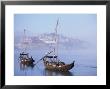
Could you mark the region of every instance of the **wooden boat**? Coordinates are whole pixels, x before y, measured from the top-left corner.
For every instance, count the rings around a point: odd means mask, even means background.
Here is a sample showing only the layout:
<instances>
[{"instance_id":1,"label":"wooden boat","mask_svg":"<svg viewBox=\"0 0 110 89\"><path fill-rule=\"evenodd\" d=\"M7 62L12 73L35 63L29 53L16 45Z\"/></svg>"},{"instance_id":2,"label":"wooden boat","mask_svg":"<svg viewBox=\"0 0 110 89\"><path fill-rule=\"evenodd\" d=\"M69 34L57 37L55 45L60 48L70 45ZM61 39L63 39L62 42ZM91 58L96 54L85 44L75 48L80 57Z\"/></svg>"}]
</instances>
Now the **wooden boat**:
<instances>
[{"instance_id":1,"label":"wooden boat","mask_svg":"<svg viewBox=\"0 0 110 89\"><path fill-rule=\"evenodd\" d=\"M46 67L44 68L50 70L54 71L52 70L57 71L63 71L61 72L65 71L68 71L74 67L74 62L76 61L73 61L73 62L69 64L65 64L65 63L57 59L57 56L47 56L53 52L52 50L51 52L49 52L42 58L39 60L43 60L44 66ZM56 61L57 60L59 61Z\"/></svg>"},{"instance_id":2,"label":"wooden boat","mask_svg":"<svg viewBox=\"0 0 110 89\"><path fill-rule=\"evenodd\" d=\"M36 61L34 59L33 61L32 55L30 58L29 55L30 54L26 53L22 52L24 53L20 53L20 58L19 56L21 64L28 65L26 66L31 65Z\"/></svg>"},{"instance_id":3,"label":"wooden boat","mask_svg":"<svg viewBox=\"0 0 110 89\"><path fill-rule=\"evenodd\" d=\"M42 60L43 58L43 64L44 62L45 69L59 71L68 71L74 67L74 62L76 61L71 62L73 63L67 64L66 64L58 59L58 43L57 45L58 41L57 37L58 39L57 34L57 33L58 19L57 22L55 30L55 34L56 33L54 38L55 42L56 43L54 48L52 52L47 53L42 59L39 60ZM51 55L49 54L54 53Z\"/></svg>"},{"instance_id":4,"label":"wooden boat","mask_svg":"<svg viewBox=\"0 0 110 89\"><path fill-rule=\"evenodd\" d=\"M22 45L26 45L24 47L24 51L21 53L20 54L20 58L19 56L20 62L21 64L29 66L32 66L35 61L35 59L34 61L32 57L33 56L29 57L29 53L26 52L26 46L27 45L25 40L26 38L25 32L26 30L24 28L24 35L23 44Z\"/></svg>"},{"instance_id":5,"label":"wooden boat","mask_svg":"<svg viewBox=\"0 0 110 89\"><path fill-rule=\"evenodd\" d=\"M73 62L69 64L65 64L64 62L50 62L48 61L44 58L43 62L44 61L45 68L49 70L62 71L68 71L74 67L74 62L76 61L73 61Z\"/></svg>"}]
</instances>

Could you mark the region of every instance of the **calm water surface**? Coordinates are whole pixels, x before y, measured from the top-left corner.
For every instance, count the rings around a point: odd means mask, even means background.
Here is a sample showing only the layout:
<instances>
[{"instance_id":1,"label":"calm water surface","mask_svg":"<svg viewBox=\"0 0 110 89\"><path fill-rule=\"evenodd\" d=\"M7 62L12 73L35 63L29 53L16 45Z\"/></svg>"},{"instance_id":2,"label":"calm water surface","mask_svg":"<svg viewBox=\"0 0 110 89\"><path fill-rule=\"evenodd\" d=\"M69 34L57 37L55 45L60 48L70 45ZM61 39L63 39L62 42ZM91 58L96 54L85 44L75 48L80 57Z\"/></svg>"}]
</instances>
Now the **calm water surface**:
<instances>
[{"instance_id":1,"label":"calm water surface","mask_svg":"<svg viewBox=\"0 0 110 89\"><path fill-rule=\"evenodd\" d=\"M59 56L58 54L59 59L65 62L65 63L69 63L73 62L74 59L75 61L75 66L68 72L60 72L50 71L45 69L43 63L43 61L41 61L37 64L33 66L31 66L29 67L20 65L19 60L18 60L20 52L22 52L21 50L15 49L14 52L15 50L14 54L15 52L14 57L14 75L17 76L96 76L97 74L97 60L96 53L93 52L89 50L79 51L59 51ZM39 51L35 49L31 50L26 51L28 52L30 56L32 56L35 61L36 62L46 54L44 53L48 51L43 51L39 50Z\"/></svg>"}]
</instances>

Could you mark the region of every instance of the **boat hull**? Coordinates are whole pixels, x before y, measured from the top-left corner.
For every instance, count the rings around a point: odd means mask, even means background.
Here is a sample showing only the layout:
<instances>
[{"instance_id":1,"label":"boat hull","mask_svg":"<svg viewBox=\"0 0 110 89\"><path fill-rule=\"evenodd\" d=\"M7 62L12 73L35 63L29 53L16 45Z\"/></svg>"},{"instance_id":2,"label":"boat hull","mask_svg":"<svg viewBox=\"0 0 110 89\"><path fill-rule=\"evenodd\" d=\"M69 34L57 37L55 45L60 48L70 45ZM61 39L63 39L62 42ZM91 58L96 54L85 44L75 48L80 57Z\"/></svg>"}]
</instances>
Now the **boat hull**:
<instances>
[{"instance_id":1,"label":"boat hull","mask_svg":"<svg viewBox=\"0 0 110 89\"><path fill-rule=\"evenodd\" d=\"M33 64L33 61L32 61L28 59L22 59L21 62L21 64L28 65Z\"/></svg>"},{"instance_id":2,"label":"boat hull","mask_svg":"<svg viewBox=\"0 0 110 89\"><path fill-rule=\"evenodd\" d=\"M51 64L47 64L44 62L45 69L58 71L68 71L74 67L74 62L70 64L67 64L59 66Z\"/></svg>"}]
</instances>

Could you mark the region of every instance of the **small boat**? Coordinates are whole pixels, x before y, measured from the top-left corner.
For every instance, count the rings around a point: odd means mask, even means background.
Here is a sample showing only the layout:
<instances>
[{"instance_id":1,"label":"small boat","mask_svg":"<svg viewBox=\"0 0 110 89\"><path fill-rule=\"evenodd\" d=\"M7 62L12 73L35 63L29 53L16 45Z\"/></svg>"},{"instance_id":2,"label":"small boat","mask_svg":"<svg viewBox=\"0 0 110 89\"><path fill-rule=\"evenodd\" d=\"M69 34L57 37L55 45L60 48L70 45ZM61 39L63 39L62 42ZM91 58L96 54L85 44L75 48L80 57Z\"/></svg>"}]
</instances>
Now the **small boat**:
<instances>
[{"instance_id":1,"label":"small boat","mask_svg":"<svg viewBox=\"0 0 110 89\"><path fill-rule=\"evenodd\" d=\"M52 70L57 71L63 71L61 72L66 71L68 71L74 67L74 62L76 61L73 61L73 62L69 64L65 64L65 63L57 59L58 56L47 56L53 52L52 50L51 52L49 52L42 58L39 60L43 60L45 68L46 69L50 70L54 71ZM57 60L58 60L58 61L57 62Z\"/></svg>"},{"instance_id":2,"label":"small boat","mask_svg":"<svg viewBox=\"0 0 110 89\"><path fill-rule=\"evenodd\" d=\"M39 60L43 60L43 63L44 63L45 69L52 70L53 71L54 70L54 71L68 71L74 67L74 63L75 61L72 62L73 63L67 64L63 62L58 59L58 37L57 37L57 27L58 27L58 22L59 20L57 20L56 28L55 28L55 36L54 36L54 40L55 42L54 43L55 43L55 47L53 48L53 51L49 52L42 59ZM52 55L51 53L53 53ZM50 54L51 54L51 55Z\"/></svg>"},{"instance_id":3,"label":"small boat","mask_svg":"<svg viewBox=\"0 0 110 89\"><path fill-rule=\"evenodd\" d=\"M66 63L59 61L61 62L52 62L54 61L51 62L47 60L49 58L46 57L43 59L45 68L49 70L62 71L67 71L73 68L74 66L74 62L76 61L73 61L73 62L69 64L64 64Z\"/></svg>"},{"instance_id":4,"label":"small boat","mask_svg":"<svg viewBox=\"0 0 110 89\"><path fill-rule=\"evenodd\" d=\"M34 61L32 57L33 56L29 57L29 53L26 52L26 49L27 43L25 39L26 39L25 31L26 31L24 28L24 34L23 45L26 45L22 47L24 48L24 50L21 54L20 52L19 60L20 58L20 63L24 65L30 66L34 64L33 63L35 62L35 59Z\"/></svg>"},{"instance_id":5,"label":"small boat","mask_svg":"<svg viewBox=\"0 0 110 89\"><path fill-rule=\"evenodd\" d=\"M20 58L19 56L21 64L28 65L32 65L35 61L34 59L33 61L32 55L30 58L29 55L30 54L26 53L22 52L24 53L20 53Z\"/></svg>"}]
</instances>

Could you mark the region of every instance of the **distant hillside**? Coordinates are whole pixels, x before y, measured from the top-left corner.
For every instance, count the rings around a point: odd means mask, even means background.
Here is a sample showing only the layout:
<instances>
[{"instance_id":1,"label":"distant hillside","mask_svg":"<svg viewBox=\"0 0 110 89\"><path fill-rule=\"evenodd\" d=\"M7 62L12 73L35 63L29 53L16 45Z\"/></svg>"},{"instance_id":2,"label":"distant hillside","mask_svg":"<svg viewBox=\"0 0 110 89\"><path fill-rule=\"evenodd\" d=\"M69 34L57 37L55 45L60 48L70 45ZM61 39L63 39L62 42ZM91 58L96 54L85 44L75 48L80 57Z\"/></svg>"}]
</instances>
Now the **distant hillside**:
<instances>
[{"instance_id":1,"label":"distant hillside","mask_svg":"<svg viewBox=\"0 0 110 89\"><path fill-rule=\"evenodd\" d=\"M54 38L55 40L55 34L53 33L49 33L47 34L46 32L45 34L41 34L37 36L33 36L26 38L25 42L24 42L19 39L22 39L18 37L18 39L16 36L15 43L15 48L19 49L20 48L24 47L25 45L30 48L45 49L47 49L54 46L55 44ZM58 39L59 39L58 42L58 47L61 49L71 50L74 49L79 49L88 48L89 47L87 42L83 41L79 39L71 38L61 35L57 35Z\"/></svg>"}]
</instances>

